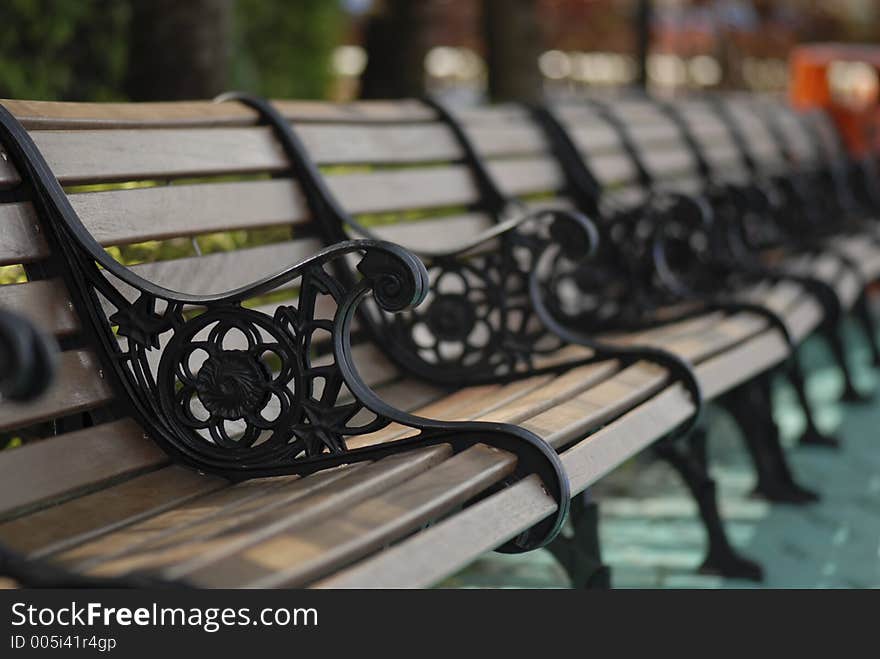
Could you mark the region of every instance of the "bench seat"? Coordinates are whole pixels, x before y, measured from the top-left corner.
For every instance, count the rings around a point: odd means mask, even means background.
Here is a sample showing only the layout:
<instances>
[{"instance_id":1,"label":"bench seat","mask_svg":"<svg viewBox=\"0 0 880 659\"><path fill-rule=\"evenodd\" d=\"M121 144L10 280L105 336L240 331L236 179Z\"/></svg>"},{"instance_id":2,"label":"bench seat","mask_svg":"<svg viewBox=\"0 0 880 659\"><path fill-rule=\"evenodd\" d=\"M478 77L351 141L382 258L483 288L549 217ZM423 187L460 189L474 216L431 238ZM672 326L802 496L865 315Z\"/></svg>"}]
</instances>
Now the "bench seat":
<instances>
[{"instance_id":1,"label":"bench seat","mask_svg":"<svg viewBox=\"0 0 880 659\"><path fill-rule=\"evenodd\" d=\"M514 455L480 446L456 456L442 447L418 450L367 465L352 465L307 476L260 479L235 485L174 466L130 423L115 422L60 438L48 439L14 451L0 463L4 486L28 499L6 502L5 516L32 510L0 525L0 540L11 547L88 574L111 575L144 572L206 586L425 586L437 581L531 525L555 505L533 477L460 511L460 505L492 486L511 466ZM663 386L667 376L654 365L638 363L622 370L611 362L581 367L555 379L543 375L507 384L467 388L451 394L411 381L397 381L378 389L389 402L414 404L419 412L443 419L476 419L515 422L538 433L560 450L575 492L583 489L686 418L693 406L680 386ZM716 396L786 357L788 350L776 331L746 313L720 318L715 314L644 333L646 337L691 359L708 396ZM778 298L790 297L784 313L796 335L807 334L820 319L820 311L807 299L788 296L780 289ZM75 453L84 464L45 462L61 442L83 442ZM434 538L458 537L453 547L438 557ZM91 456L100 454L108 463L101 479ZM431 570L419 561L419 550L433 554ZM602 428L582 441L576 441L592 428ZM435 525L411 537L412 533L431 521ZM32 482L34 473L42 474L46 482ZM129 474L118 473L128 460Z\"/></svg>"}]
</instances>

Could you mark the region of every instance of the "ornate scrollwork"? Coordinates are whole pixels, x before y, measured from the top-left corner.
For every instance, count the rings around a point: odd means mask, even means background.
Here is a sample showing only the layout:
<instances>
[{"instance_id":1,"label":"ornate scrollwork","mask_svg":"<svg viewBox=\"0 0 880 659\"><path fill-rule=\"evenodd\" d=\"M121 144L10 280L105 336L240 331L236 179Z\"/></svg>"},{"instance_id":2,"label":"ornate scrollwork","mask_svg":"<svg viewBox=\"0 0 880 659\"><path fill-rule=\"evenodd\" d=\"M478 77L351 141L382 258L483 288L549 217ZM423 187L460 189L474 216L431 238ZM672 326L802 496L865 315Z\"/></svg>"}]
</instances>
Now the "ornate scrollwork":
<instances>
[{"instance_id":1,"label":"ornate scrollwork","mask_svg":"<svg viewBox=\"0 0 880 659\"><path fill-rule=\"evenodd\" d=\"M294 428L303 418L303 376L295 336L282 332L276 318L244 309L229 308L208 311L187 322L176 331L164 349L158 369L157 388L163 413L194 432L189 437L201 436L204 440L228 449L253 449L264 433L272 432L259 446L262 452L291 441ZM313 448L307 455L317 454ZM237 337L238 343L229 344Z\"/></svg>"},{"instance_id":2,"label":"ornate scrollwork","mask_svg":"<svg viewBox=\"0 0 880 659\"><path fill-rule=\"evenodd\" d=\"M530 215L516 226L464 252L427 259L428 291L425 302L418 308L401 314L378 316L377 338L403 366L428 378L453 383L499 380L524 372L540 372L536 357L559 349L564 343L542 320L536 311L536 301L530 291L532 279L551 281L561 271L583 259L593 247L596 239L590 226L577 214L554 209ZM554 254L547 267L538 266L549 261L543 256L549 252Z\"/></svg>"}]
</instances>

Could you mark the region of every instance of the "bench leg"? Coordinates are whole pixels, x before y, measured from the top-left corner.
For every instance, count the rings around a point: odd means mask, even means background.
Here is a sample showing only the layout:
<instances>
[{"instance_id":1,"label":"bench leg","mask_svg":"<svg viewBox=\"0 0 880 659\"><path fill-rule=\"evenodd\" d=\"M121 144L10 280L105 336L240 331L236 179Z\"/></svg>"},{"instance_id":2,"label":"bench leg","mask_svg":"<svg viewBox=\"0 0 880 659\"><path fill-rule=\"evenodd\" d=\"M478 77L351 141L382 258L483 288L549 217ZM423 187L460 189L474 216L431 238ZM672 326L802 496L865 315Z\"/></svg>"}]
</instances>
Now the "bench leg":
<instances>
[{"instance_id":1,"label":"bench leg","mask_svg":"<svg viewBox=\"0 0 880 659\"><path fill-rule=\"evenodd\" d=\"M730 391L723 399L724 406L733 416L740 428L757 474L757 481L754 494L772 502L802 504L817 501L819 497L816 493L801 486L795 480L780 440L779 429L772 416L770 381L768 374Z\"/></svg>"},{"instance_id":2,"label":"bench leg","mask_svg":"<svg viewBox=\"0 0 880 659\"><path fill-rule=\"evenodd\" d=\"M833 448L838 448L841 444L840 438L827 435L821 432L816 425L812 407L806 392L806 381L798 354L794 353L784 373L795 390L801 407L805 417L806 427L798 441L803 446L821 446Z\"/></svg>"},{"instance_id":3,"label":"bench leg","mask_svg":"<svg viewBox=\"0 0 880 659\"><path fill-rule=\"evenodd\" d=\"M873 365L880 368L880 337L875 319L871 311L866 290L863 290L857 300L853 311L861 324L864 332L867 336L868 342L871 352Z\"/></svg>"},{"instance_id":4,"label":"bench leg","mask_svg":"<svg viewBox=\"0 0 880 659\"><path fill-rule=\"evenodd\" d=\"M860 403L869 402L872 398L872 396L864 394L858 390L854 383L854 377L847 356L845 345L841 333L840 326L826 327L823 333L831 348L834 357L844 377L844 390L842 394L841 399L848 402L856 402Z\"/></svg>"},{"instance_id":5,"label":"bench leg","mask_svg":"<svg viewBox=\"0 0 880 659\"><path fill-rule=\"evenodd\" d=\"M717 503L716 484L709 474L706 465L706 437L704 429L697 429L685 440L663 440L654 445L656 453L673 467L680 476L697 502L700 516L707 534L707 555L699 571L706 574L718 574L728 578L735 578L759 581L763 580L763 569L760 564L738 554L730 543L720 515Z\"/></svg>"},{"instance_id":6,"label":"bench leg","mask_svg":"<svg viewBox=\"0 0 880 659\"><path fill-rule=\"evenodd\" d=\"M602 563L598 527L599 508L596 503L588 500L588 491L575 497L572 501L569 513L569 518L573 531L572 537L566 537L560 534L547 547L568 574L573 588L580 589L610 589L610 568Z\"/></svg>"}]
</instances>

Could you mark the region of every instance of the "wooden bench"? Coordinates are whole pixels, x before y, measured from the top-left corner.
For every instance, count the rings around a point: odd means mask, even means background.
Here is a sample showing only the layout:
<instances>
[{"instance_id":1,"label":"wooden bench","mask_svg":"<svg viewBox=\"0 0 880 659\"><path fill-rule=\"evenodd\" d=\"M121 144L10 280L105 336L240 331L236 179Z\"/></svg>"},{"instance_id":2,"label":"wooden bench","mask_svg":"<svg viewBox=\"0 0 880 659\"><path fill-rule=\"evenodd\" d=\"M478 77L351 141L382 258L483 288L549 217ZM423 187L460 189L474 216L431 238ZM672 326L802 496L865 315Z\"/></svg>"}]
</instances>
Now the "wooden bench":
<instances>
[{"instance_id":1,"label":"wooden bench","mask_svg":"<svg viewBox=\"0 0 880 659\"><path fill-rule=\"evenodd\" d=\"M29 404L2 403L0 429L23 445L0 454L4 492L0 541L19 554L84 576L179 580L199 586L427 586L554 514L559 505L536 474L517 473L515 453L479 443L459 451L456 439L302 476L279 476L236 483L173 464L125 410L89 343L67 288L51 268L52 256L26 186L6 147L0 166L0 225L3 265L22 265L28 281L0 286L0 305L20 312L62 342L59 377L46 397ZM131 270L170 289L202 295L233 290L320 251L319 234L274 134L252 110L236 103L79 104L6 101L2 104L22 123L65 190L71 206L95 239L126 259L151 258ZM686 390L655 364L611 359L512 380L460 388L440 387L407 376L355 330L353 354L361 376L385 401L433 418L513 423L539 435L558 451L573 495L691 418L696 408ZM480 194L454 135L433 108L414 102L351 104L279 102L275 106L293 123L344 208L385 238L419 249L458 244L489 229L495 219L471 210ZM614 337L621 344L651 343L682 355L693 365L705 397L713 399L788 357L785 339L759 315L710 313L679 323ZM503 193L541 203L563 190L565 181L542 132L523 109L476 109L460 117ZM803 336L821 321L821 307L789 286L778 284L755 292L778 307L795 336ZM549 366L590 358L591 350L572 345L543 356ZM277 297L260 301L261 312L296 301L297 289L283 286ZM613 134L590 123L582 128L593 147ZM376 442L400 434L386 429L375 435ZM608 168L621 162L620 154L608 153Z\"/></svg>"},{"instance_id":2,"label":"wooden bench","mask_svg":"<svg viewBox=\"0 0 880 659\"><path fill-rule=\"evenodd\" d=\"M779 128L782 135L774 135L768 125L767 110L760 112L752 97L725 98L721 103L717 97L689 99L672 104L661 104L649 98L614 99L613 110L630 129L632 146L642 154L640 165L656 188L698 194L710 184L750 186L757 177L769 178L790 173L797 159L816 164L817 156L801 122L791 110L775 103L768 113L783 120ZM823 249L791 254L785 261L776 260L777 266L798 277L811 278L826 285L842 311L854 310L873 336L873 323L867 308L863 286L877 276L871 269L871 240L864 234L846 238L862 245L862 251L847 256L835 244ZM598 170L604 184L617 191L614 196L618 203L629 203L643 198L646 193L643 182L639 180L639 168L625 157L606 177L603 165ZM854 385L835 322L828 322L826 331L845 376L847 399L862 399ZM590 109L566 107L559 112L582 124L590 113ZM591 149L585 140L586 158L594 158L601 163L605 156L601 149ZM795 156L787 156L779 140L789 141L800 150ZM593 112L595 122L604 121ZM834 217L826 223L833 229ZM825 123L826 139L829 126Z\"/></svg>"}]
</instances>

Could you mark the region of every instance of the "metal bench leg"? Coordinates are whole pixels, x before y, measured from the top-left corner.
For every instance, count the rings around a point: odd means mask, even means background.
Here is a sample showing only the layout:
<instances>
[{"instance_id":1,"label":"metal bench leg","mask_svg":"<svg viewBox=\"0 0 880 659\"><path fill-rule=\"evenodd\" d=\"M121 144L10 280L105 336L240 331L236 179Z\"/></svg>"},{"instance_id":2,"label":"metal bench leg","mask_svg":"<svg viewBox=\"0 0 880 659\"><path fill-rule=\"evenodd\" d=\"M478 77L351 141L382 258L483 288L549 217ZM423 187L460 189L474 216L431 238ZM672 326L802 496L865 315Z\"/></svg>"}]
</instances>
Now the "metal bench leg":
<instances>
[{"instance_id":1,"label":"metal bench leg","mask_svg":"<svg viewBox=\"0 0 880 659\"><path fill-rule=\"evenodd\" d=\"M566 537L560 533L547 547L568 574L572 587L576 589L609 589L611 585L611 572L609 567L602 562L598 526L599 513L597 504L589 498L589 490L572 499L568 517L573 531L572 537Z\"/></svg>"},{"instance_id":2,"label":"metal bench leg","mask_svg":"<svg viewBox=\"0 0 880 659\"><path fill-rule=\"evenodd\" d=\"M875 367L880 367L880 335L878 332L877 323L871 311L868 301L867 291L863 289L857 300L853 310L856 317L863 327L863 331L866 333L872 356L872 362Z\"/></svg>"},{"instance_id":3,"label":"metal bench leg","mask_svg":"<svg viewBox=\"0 0 880 659\"><path fill-rule=\"evenodd\" d=\"M767 375L734 389L724 397L723 405L732 415L741 429L746 445L756 469L757 481L754 494L773 502L803 504L816 501L820 498L816 493L801 486L795 481L780 440L778 427L773 419L770 401L770 381Z\"/></svg>"},{"instance_id":4,"label":"metal bench leg","mask_svg":"<svg viewBox=\"0 0 880 659\"><path fill-rule=\"evenodd\" d=\"M841 327L838 325L825 327L822 332L830 347L835 360L839 366L844 379L844 390L840 398L847 402L866 403L872 400L872 396L861 392L855 385L853 372L848 360L846 348L841 333Z\"/></svg>"},{"instance_id":5,"label":"metal bench leg","mask_svg":"<svg viewBox=\"0 0 880 659\"><path fill-rule=\"evenodd\" d=\"M821 446L833 448L838 448L842 444L839 438L822 433L816 425L811 404L808 398L806 390L806 380L799 360L799 356L797 352L792 355L790 362L784 372L796 392L800 404L805 417L806 427L799 440L799 444L807 446Z\"/></svg>"},{"instance_id":6,"label":"metal bench leg","mask_svg":"<svg viewBox=\"0 0 880 659\"><path fill-rule=\"evenodd\" d=\"M673 467L680 476L697 502L700 516L707 534L707 555L699 570L702 574L718 574L728 578L737 578L758 581L763 580L763 569L760 564L740 555L730 543L720 515L717 503L716 484L709 474L706 465L705 442L706 438L704 429L697 429L691 432L688 442L663 440L654 445L656 453Z\"/></svg>"}]
</instances>

